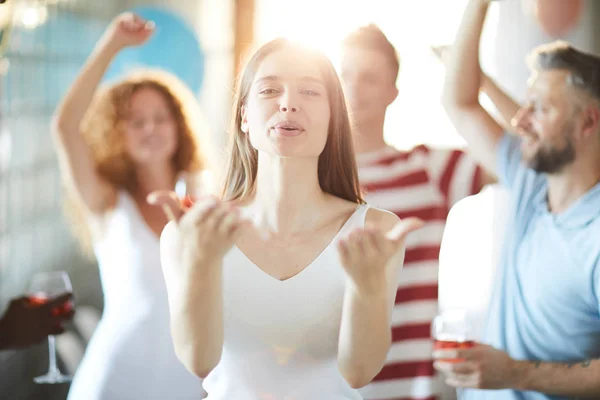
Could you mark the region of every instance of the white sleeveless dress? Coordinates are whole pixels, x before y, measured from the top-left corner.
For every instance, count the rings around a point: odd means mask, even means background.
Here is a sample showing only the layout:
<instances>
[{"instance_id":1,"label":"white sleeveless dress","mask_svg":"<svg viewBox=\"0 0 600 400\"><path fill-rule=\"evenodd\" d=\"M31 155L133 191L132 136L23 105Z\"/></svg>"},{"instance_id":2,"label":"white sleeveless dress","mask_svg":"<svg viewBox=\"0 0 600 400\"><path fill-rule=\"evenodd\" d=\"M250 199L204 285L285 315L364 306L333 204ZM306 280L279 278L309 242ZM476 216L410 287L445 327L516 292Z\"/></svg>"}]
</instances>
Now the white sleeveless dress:
<instances>
[{"instance_id":1,"label":"white sleeveless dress","mask_svg":"<svg viewBox=\"0 0 600 400\"><path fill-rule=\"evenodd\" d=\"M222 357L219 364L204 380L204 387L210 400L349 400L362 399L357 390L351 388L340 373L337 364L338 342L346 277L337 255L337 241L355 228L364 226L368 205L358 207L326 249L304 270L290 279L280 281L267 274L249 260L237 247L233 247L224 258L223 290L224 302L224 343Z\"/></svg>"},{"instance_id":2,"label":"white sleeveless dress","mask_svg":"<svg viewBox=\"0 0 600 400\"><path fill-rule=\"evenodd\" d=\"M161 268L158 238L145 222L134 200L123 190L119 195L117 205L106 218L104 239L93 244L98 263L104 296L104 308L103 315L87 347L85 355L76 373L70 389L68 400L197 400L204 398L201 380L187 370L176 357L170 332L170 322L166 288Z\"/></svg>"}]
</instances>

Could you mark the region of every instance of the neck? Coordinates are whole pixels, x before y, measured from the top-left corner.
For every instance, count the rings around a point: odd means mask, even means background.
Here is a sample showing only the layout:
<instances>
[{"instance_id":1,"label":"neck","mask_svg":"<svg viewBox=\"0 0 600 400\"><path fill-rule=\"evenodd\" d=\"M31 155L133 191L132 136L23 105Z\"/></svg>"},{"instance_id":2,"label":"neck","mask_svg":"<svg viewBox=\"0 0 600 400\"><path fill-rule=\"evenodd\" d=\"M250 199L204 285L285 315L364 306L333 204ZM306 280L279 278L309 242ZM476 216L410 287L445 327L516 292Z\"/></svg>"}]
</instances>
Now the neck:
<instances>
[{"instance_id":1,"label":"neck","mask_svg":"<svg viewBox=\"0 0 600 400\"><path fill-rule=\"evenodd\" d=\"M250 206L255 221L259 226L277 234L292 234L303 231L312 227L319 216L319 212L327 196L320 187L318 176L318 158L287 158L275 157L262 153L259 157L256 183L254 197Z\"/></svg>"},{"instance_id":2,"label":"neck","mask_svg":"<svg viewBox=\"0 0 600 400\"><path fill-rule=\"evenodd\" d=\"M356 131L354 135L354 149L357 154L363 154L377 151L387 146L387 145L384 139L384 120L385 114L380 118L374 118L373 120L361 122L356 124Z\"/></svg>"},{"instance_id":3,"label":"neck","mask_svg":"<svg viewBox=\"0 0 600 400\"><path fill-rule=\"evenodd\" d=\"M172 163L168 162L169 163L151 163L147 165L137 166L135 170L135 179L133 187L131 189L133 195L144 198L151 192L159 190L174 190L176 178L176 173Z\"/></svg>"},{"instance_id":4,"label":"neck","mask_svg":"<svg viewBox=\"0 0 600 400\"><path fill-rule=\"evenodd\" d=\"M553 174L548 176L548 204L549 208L552 213L559 213L564 211L600 181L600 165L594 157L590 162L583 162L587 160L577 160L559 174Z\"/></svg>"}]
</instances>

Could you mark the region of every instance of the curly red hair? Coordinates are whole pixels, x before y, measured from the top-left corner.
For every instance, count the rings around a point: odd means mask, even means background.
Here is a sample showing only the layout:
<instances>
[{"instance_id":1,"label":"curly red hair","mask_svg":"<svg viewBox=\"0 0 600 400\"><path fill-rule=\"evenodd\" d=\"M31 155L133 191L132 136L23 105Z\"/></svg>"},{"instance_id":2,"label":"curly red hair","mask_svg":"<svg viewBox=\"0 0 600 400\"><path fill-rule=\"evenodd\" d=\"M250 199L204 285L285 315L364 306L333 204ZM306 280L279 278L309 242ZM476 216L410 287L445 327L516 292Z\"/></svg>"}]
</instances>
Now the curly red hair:
<instances>
[{"instance_id":1,"label":"curly red hair","mask_svg":"<svg viewBox=\"0 0 600 400\"><path fill-rule=\"evenodd\" d=\"M207 133L199 111L196 99L190 90L174 76L164 71L146 70L131 74L124 79L99 89L82 122L80 131L88 144L97 167L98 174L116 190L130 189L134 183L134 166L127 153L123 131L128 109L132 96L139 90L149 88L155 90L163 96L176 122L178 137L178 146L173 158L176 173L196 173L209 168L208 141L203 138L201 148L199 144L201 136ZM87 217L76 193L70 193L74 189L67 189L66 210L75 234L87 254L91 252L91 240Z\"/></svg>"}]
</instances>

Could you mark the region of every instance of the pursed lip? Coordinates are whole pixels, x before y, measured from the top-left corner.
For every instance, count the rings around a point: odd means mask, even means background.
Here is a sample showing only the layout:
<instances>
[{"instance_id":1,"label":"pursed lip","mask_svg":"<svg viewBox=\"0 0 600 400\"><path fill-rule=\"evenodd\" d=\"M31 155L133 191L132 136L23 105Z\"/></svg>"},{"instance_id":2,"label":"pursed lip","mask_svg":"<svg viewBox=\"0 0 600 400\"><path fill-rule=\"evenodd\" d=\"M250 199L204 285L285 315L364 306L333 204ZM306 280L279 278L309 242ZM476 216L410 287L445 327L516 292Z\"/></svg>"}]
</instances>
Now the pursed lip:
<instances>
[{"instance_id":1,"label":"pursed lip","mask_svg":"<svg viewBox=\"0 0 600 400\"><path fill-rule=\"evenodd\" d=\"M274 125L272 129L295 130L303 131L304 130L303 126L294 121L282 121Z\"/></svg>"}]
</instances>

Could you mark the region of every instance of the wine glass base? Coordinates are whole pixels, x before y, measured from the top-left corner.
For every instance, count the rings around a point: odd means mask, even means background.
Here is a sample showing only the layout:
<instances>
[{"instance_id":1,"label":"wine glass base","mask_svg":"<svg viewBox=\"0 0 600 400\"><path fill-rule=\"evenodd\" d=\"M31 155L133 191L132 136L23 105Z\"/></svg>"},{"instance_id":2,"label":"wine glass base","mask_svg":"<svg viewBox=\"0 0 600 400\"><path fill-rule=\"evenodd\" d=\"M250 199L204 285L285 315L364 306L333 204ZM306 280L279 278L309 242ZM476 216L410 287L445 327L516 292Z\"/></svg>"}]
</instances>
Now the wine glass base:
<instances>
[{"instance_id":1,"label":"wine glass base","mask_svg":"<svg viewBox=\"0 0 600 400\"><path fill-rule=\"evenodd\" d=\"M40 384L57 384L71 382L72 378L71 376L64 375L60 373L49 373L44 375L40 376L34 378L34 382Z\"/></svg>"}]
</instances>

